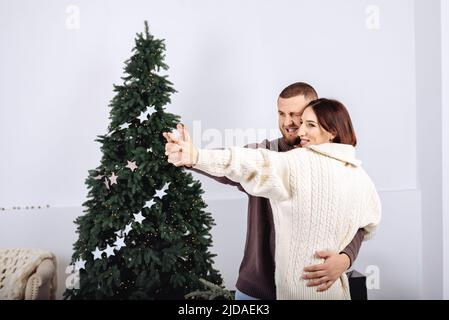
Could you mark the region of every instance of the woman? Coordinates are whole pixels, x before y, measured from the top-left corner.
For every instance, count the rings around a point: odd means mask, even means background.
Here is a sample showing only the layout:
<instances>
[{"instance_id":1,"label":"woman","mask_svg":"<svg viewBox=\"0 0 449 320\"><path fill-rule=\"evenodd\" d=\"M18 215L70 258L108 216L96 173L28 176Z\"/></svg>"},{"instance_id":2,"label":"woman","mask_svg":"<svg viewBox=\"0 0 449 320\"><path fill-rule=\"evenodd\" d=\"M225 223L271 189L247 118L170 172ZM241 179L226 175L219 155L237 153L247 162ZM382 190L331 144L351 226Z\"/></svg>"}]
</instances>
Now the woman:
<instances>
[{"instance_id":1,"label":"woman","mask_svg":"<svg viewBox=\"0 0 449 320\"><path fill-rule=\"evenodd\" d=\"M263 149L232 148L225 150L199 150L194 147L186 129L178 125L181 136L180 140L170 133L163 133L167 140L166 151L169 162L177 166L192 166L209 174L217 176L225 176L241 184L246 191L253 195L269 198L272 207L276 233L275 272L277 299L350 299L348 282L345 274L326 291L320 292L306 285L306 281L300 277L305 266L323 262L313 255L318 248L325 248L339 253L350 241L360 227L365 229L365 240L371 238L381 216L381 204L374 185L361 166L361 162L355 158L356 138L349 115L345 107L338 100L318 99L309 104L302 115L299 133L302 147L285 153L278 153Z\"/></svg>"}]
</instances>

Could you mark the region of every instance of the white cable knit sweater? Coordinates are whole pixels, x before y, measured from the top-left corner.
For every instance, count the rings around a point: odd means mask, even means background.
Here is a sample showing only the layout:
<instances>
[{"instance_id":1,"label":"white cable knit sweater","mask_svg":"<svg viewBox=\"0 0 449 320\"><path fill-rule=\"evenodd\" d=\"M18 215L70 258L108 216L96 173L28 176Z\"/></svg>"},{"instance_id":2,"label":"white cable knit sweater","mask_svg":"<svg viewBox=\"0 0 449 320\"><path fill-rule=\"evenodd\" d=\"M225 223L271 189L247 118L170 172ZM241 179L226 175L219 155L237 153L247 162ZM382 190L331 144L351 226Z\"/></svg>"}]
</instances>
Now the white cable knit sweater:
<instances>
[{"instance_id":1,"label":"white cable knit sweater","mask_svg":"<svg viewBox=\"0 0 449 320\"><path fill-rule=\"evenodd\" d=\"M348 281L345 273L326 292L317 292L315 287L306 287L306 280L301 279L304 267L325 261L314 257L315 251L326 249L339 252L347 246L360 227L366 230L365 240L370 239L381 218L381 204L375 187L368 175L361 167L361 162L355 158L355 148L349 145L333 143L327 143L298 149L283 153L274 152L264 149L233 148L225 150L199 150L198 161L195 168L216 176L225 176L234 181L239 182L246 191L253 195L269 198L273 210L276 238L275 261L276 265L275 278L277 295L277 299L350 299Z\"/></svg>"}]
</instances>

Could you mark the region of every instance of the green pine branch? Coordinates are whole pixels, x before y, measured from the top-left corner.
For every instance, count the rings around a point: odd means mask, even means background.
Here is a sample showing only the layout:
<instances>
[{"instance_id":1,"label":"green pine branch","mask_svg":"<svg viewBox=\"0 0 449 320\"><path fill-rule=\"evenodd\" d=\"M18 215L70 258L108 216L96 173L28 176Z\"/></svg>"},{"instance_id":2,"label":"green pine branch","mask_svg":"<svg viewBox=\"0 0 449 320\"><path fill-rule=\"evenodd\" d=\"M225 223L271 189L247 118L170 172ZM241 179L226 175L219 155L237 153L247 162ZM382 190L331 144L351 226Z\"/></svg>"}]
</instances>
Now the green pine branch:
<instances>
[{"instance_id":1,"label":"green pine branch","mask_svg":"<svg viewBox=\"0 0 449 320\"><path fill-rule=\"evenodd\" d=\"M197 290L192 292L185 295L185 299L193 299L210 300L214 300L220 298L226 300L234 300L234 295L232 292L206 280L201 278L199 280L207 290Z\"/></svg>"}]
</instances>

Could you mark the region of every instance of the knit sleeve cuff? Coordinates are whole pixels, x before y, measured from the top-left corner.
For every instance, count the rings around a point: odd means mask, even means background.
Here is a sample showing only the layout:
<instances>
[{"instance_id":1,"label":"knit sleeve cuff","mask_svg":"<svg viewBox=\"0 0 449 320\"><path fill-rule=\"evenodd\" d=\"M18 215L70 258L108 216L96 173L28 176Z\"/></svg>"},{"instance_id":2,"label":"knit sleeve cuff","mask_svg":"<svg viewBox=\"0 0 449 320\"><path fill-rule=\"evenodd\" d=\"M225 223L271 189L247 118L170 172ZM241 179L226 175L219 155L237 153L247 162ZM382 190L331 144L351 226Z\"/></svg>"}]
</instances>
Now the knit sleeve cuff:
<instances>
[{"instance_id":1,"label":"knit sleeve cuff","mask_svg":"<svg viewBox=\"0 0 449 320\"><path fill-rule=\"evenodd\" d=\"M225 176L225 169L229 166L231 154L231 152L229 149L221 150L210 150L198 149L198 156L197 161L193 168L203 171L216 176Z\"/></svg>"}]
</instances>

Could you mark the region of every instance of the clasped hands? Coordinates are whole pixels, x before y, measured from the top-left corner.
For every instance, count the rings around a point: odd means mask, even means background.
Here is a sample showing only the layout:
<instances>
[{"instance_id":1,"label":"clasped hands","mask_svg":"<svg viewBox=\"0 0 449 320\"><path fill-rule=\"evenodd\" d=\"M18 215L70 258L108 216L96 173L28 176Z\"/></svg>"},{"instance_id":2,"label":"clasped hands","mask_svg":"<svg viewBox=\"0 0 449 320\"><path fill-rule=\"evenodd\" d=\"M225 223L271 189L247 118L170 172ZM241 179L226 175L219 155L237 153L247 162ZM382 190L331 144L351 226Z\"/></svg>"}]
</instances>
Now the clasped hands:
<instances>
[{"instance_id":1,"label":"clasped hands","mask_svg":"<svg viewBox=\"0 0 449 320\"><path fill-rule=\"evenodd\" d=\"M164 132L163 135L167 142L165 146L165 153L168 157L168 162L178 167L181 166L185 166L189 167L193 166L197 163L198 159L198 150L193 144L187 128L181 124L177 124L177 129L179 136L178 138L174 133L168 132Z\"/></svg>"}]
</instances>

